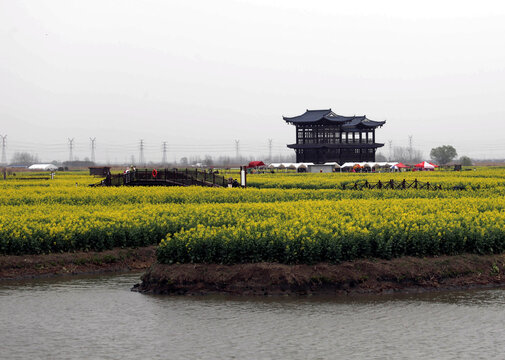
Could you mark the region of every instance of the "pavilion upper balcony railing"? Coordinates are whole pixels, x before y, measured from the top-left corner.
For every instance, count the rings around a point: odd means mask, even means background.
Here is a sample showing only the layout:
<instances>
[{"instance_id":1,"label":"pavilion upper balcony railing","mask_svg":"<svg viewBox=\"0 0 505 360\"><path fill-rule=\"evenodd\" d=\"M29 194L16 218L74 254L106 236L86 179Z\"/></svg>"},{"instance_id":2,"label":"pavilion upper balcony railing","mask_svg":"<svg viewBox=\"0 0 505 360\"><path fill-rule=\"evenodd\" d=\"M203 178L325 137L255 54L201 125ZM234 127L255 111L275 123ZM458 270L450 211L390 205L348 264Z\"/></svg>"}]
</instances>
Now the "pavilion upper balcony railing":
<instances>
[{"instance_id":1,"label":"pavilion upper balcony railing","mask_svg":"<svg viewBox=\"0 0 505 360\"><path fill-rule=\"evenodd\" d=\"M373 139L362 139L361 141L358 139L353 140L351 139L347 140L343 139L342 140L337 138L333 139L324 138L322 139L298 139L298 144L374 144Z\"/></svg>"}]
</instances>

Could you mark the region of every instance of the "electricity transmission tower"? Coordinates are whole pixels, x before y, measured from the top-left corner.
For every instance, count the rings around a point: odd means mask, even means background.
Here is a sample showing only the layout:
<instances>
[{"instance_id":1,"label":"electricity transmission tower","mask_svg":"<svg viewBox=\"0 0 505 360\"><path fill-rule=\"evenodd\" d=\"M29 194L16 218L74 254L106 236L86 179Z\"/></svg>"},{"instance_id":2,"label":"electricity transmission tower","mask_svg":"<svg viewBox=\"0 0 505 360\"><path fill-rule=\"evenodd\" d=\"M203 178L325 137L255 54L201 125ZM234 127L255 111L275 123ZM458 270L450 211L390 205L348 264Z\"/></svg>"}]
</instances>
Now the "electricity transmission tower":
<instances>
[{"instance_id":1,"label":"electricity transmission tower","mask_svg":"<svg viewBox=\"0 0 505 360\"><path fill-rule=\"evenodd\" d=\"M391 140L388 141L389 149L389 159L387 160L391 161L392 159L392 145L393 141Z\"/></svg>"},{"instance_id":2,"label":"electricity transmission tower","mask_svg":"<svg viewBox=\"0 0 505 360\"><path fill-rule=\"evenodd\" d=\"M167 160L167 142L163 142L162 145L162 165L166 165Z\"/></svg>"},{"instance_id":3,"label":"electricity transmission tower","mask_svg":"<svg viewBox=\"0 0 505 360\"><path fill-rule=\"evenodd\" d=\"M409 135L409 161L411 162L413 158L413 135Z\"/></svg>"},{"instance_id":4,"label":"electricity transmission tower","mask_svg":"<svg viewBox=\"0 0 505 360\"><path fill-rule=\"evenodd\" d=\"M7 135L0 135L0 137L2 141L2 151L1 160L1 164L5 165L7 164L6 153L6 141Z\"/></svg>"},{"instance_id":5,"label":"electricity transmission tower","mask_svg":"<svg viewBox=\"0 0 505 360\"><path fill-rule=\"evenodd\" d=\"M68 138L69 150L69 161L73 161L73 154L74 142L74 138L70 139L71 138Z\"/></svg>"},{"instance_id":6,"label":"electricity transmission tower","mask_svg":"<svg viewBox=\"0 0 505 360\"><path fill-rule=\"evenodd\" d=\"M269 157L268 157L270 162L272 162L272 144L273 140L272 139L268 139L269 153Z\"/></svg>"},{"instance_id":7,"label":"electricity transmission tower","mask_svg":"<svg viewBox=\"0 0 505 360\"><path fill-rule=\"evenodd\" d=\"M239 154L240 156L239 149L239 140L234 140L235 141L235 145L236 159L238 162L239 158Z\"/></svg>"},{"instance_id":8,"label":"electricity transmission tower","mask_svg":"<svg viewBox=\"0 0 505 360\"><path fill-rule=\"evenodd\" d=\"M140 148L139 161L139 165L145 166L144 165L144 141L142 138L140 141L139 150Z\"/></svg>"},{"instance_id":9,"label":"electricity transmission tower","mask_svg":"<svg viewBox=\"0 0 505 360\"><path fill-rule=\"evenodd\" d=\"M90 137L91 145L91 161L94 162L95 162L95 151L96 143L96 139L95 137L93 138Z\"/></svg>"}]
</instances>

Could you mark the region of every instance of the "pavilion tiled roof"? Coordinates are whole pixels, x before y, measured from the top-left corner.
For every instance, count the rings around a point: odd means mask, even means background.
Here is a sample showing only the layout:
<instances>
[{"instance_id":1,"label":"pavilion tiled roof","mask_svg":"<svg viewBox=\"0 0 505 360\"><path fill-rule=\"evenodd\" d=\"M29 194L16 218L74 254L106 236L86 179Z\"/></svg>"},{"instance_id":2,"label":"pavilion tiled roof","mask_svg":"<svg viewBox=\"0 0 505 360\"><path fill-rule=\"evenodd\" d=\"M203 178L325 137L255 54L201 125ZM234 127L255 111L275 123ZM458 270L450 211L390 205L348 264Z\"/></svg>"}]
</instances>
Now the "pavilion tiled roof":
<instances>
[{"instance_id":1,"label":"pavilion tiled roof","mask_svg":"<svg viewBox=\"0 0 505 360\"><path fill-rule=\"evenodd\" d=\"M336 114L330 109L316 110L309 110L307 109L305 113L294 117L287 117L283 116L283 118L286 122L294 124L301 124L316 123L324 120L342 124L342 128L346 130L351 130L356 128L360 125L371 128L384 125L386 121L374 121L367 118L366 115L362 116L344 116Z\"/></svg>"}]
</instances>

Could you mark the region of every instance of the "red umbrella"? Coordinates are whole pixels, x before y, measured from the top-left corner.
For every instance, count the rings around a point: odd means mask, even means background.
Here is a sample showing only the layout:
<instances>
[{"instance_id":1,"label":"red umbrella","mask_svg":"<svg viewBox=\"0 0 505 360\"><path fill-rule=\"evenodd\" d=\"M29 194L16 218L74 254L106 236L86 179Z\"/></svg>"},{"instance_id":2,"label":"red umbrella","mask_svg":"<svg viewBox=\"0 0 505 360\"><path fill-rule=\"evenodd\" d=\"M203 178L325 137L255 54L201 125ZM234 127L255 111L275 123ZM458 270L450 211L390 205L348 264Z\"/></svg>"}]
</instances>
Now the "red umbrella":
<instances>
[{"instance_id":1,"label":"red umbrella","mask_svg":"<svg viewBox=\"0 0 505 360\"><path fill-rule=\"evenodd\" d=\"M250 168L265 166L267 166L261 161L251 161L248 165L247 167Z\"/></svg>"},{"instance_id":2,"label":"red umbrella","mask_svg":"<svg viewBox=\"0 0 505 360\"><path fill-rule=\"evenodd\" d=\"M411 166L408 166L400 162L401 163L396 164L395 166L398 168L408 168Z\"/></svg>"}]
</instances>

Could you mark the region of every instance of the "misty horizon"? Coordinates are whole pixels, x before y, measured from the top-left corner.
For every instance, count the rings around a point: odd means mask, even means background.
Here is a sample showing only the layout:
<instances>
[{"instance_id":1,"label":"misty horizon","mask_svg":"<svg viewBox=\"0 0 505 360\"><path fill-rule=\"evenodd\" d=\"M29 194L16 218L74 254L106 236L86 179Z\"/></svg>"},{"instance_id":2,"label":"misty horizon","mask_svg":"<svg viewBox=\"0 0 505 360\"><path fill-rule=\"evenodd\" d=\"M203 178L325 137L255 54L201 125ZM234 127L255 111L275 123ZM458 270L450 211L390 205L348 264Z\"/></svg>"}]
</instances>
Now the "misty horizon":
<instances>
[{"instance_id":1,"label":"misty horizon","mask_svg":"<svg viewBox=\"0 0 505 360\"><path fill-rule=\"evenodd\" d=\"M139 140L145 140L145 161L162 161L162 143L167 142L167 162L179 161L181 157L236 156L235 139L240 141L240 155L248 158L269 155L268 139L272 139L272 155L295 156L286 146L295 141L295 130L282 120L282 116L296 116L308 109L331 109L339 115L365 115L370 119L387 123L377 131L377 142L386 144L378 152L388 157L390 140L393 147L409 147L409 136L413 135L413 147L428 159L431 147L453 145L460 155L482 160L505 158L503 96L505 92L505 50L499 45L505 29L505 6L496 1L479 4L457 1L410 4L398 1L352 3L287 1L276 2L243 0L207 2L199 0L188 3L103 1L35 1L0 2L0 37L4 50L0 63L0 135L7 135L7 159L17 152L36 154L44 162L69 160L68 138L75 139L73 157L82 159L91 157L90 137L96 137L96 161L128 163L132 156L139 158Z\"/></svg>"}]
</instances>

